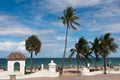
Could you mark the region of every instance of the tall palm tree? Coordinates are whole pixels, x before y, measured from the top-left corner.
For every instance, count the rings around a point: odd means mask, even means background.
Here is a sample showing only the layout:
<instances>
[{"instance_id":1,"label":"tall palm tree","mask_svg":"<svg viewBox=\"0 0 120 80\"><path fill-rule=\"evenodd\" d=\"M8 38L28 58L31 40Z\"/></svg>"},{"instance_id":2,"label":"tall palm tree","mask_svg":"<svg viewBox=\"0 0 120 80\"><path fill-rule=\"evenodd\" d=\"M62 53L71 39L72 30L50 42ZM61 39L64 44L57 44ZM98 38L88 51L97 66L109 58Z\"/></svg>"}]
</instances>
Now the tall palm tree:
<instances>
[{"instance_id":1,"label":"tall palm tree","mask_svg":"<svg viewBox=\"0 0 120 80\"><path fill-rule=\"evenodd\" d=\"M99 48L100 44L100 39L99 38L95 38L94 41L95 42L91 42L92 46L92 48L91 49L95 56L95 68L97 68L97 61L99 61L99 59L100 47Z\"/></svg>"},{"instance_id":2,"label":"tall palm tree","mask_svg":"<svg viewBox=\"0 0 120 80\"><path fill-rule=\"evenodd\" d=\"M79 17L75 15L75 9L74 9L71 7L67 7L65 11L64 9L64 15L61 17L59 17L60 21L61 19L63 23L66 27L66 31L65 42L65 46L63 56L61 68L61 70L60 74L62 74L64 65L64 60L66 53L67 44L68 30L69 29L71 28L75 30L78 29L73 25L81 25L75 21L79 19Z\"/></svg>"},{"instance_id":3,"label":"tall palm tree","mask_svg":"<svg viewBox=\"0 0 120 80\"><path fill-rule=\"evenodd\" d=\"M112 35L110 33L106 33L105 35L101 37L101 41L100 46L101 50L100 54L103 58L104 64L104 74L106 74L106 59L109 54L110 56L110 52L114 52L114 54L117 50L118 46L114 41L114 37L113 39L110 35Z\"/></svg>"},{"instance_id":4,"label":"tall palm tree","mask_svg":"<svg viewBox=\"0 0 120 80\"><path fill-rule=\"evenodd\" d=\"M30 61L31 71L31 73L33 68L32 65L33 52L34 52L36 56L40 51L41 47L41 41L34 35L30 35L32 36L28 36L30 37L26 40L25 45L26 49L30 54Z\"/></svg>"},{"instance_id":5,"label":"tall palm tree","mask_svg":"<svg viewBox=\"0 0 120 80\"><path fill-rule=\"evenodd\" d=\"M87 40L82 37L81 37L78 42L78 43L75 44L75 48L73 48L70 50L71 54L69 56L69 60L71 60L72 56L76 53L77 69L77 72L79 72L79 68L78 64L81 62L84 62L86 65L87 67L87 62L89 59L90 53L89 55L90 50L90 46L89 48Z\"/></svg>"}]
</instances>

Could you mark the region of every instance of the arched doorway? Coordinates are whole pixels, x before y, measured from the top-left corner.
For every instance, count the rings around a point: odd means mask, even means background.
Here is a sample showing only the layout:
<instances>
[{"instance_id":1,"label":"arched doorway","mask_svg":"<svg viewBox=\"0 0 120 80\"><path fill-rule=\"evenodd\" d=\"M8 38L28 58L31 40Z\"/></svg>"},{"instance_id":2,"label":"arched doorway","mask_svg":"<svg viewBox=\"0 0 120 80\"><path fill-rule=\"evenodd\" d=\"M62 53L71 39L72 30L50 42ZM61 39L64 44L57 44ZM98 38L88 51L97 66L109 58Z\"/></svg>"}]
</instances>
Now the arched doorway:
<instances>
[{"instance_id":1,"label":"arched doorway","mask_svg":"<svg viewBox=\"0 0 120 80\"><path fill-rule=\"evenodd\" d=\"M20 71L20 64L21 63L18 62L14 63L14 71L17 72L15 71Z\"/></svg>"}]
</instances>

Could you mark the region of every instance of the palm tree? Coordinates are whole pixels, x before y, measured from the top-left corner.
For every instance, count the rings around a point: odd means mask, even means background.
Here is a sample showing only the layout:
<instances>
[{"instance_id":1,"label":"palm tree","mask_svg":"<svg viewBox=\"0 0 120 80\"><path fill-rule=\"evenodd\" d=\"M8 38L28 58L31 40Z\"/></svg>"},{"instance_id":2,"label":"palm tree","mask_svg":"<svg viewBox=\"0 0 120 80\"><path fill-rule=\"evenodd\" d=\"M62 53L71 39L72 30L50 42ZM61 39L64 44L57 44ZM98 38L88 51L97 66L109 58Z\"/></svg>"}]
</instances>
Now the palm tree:
<instances>
[{"instance_id":1,"label":"palm tree","mask_svg":"<svg viewBox=\"0 0 120 80\"><path fill-rule=\"evenodd\" d=\"M79 19L78 15L77 17L74 12L76 11L71 7L67 7L66 11L65 9L64 11L64 15L61 17L59 17L60 21L61 19L63 23L66 27L66 32L65 41L65 45L63 57L62 62L60 74L62 74L64 65L64 60L66 53L67 44L68 30L69 29L71 28L75 30L78 29L73 25L81 25L75 21Z\"/></svg>"},{"instance_id":2,"label":"palm tree","mask_svg":"<svg viewBox=\"0 0 120 80\"><path fill-rule=\"evenodd\" d=\"M95 42L89 42L92 44L92 48L91 49L95 56L95 68L97 68L97 61L99 61L99 57L100 47L99 48L100 44L100 39L99 38L95 38L94 41Z\"/></svg>"},{"instance_id":3,"label":"palm tree","mask_svg":"<svg viewBox=\"0 0 120 80\"><path fill-rule=\"evenodd\" d=\"M110 56L110 52L114 52L114 54L117 50L118 46L114 41L114 37L113 39L110 35L112 35L110 33L106 33L105 35L101 37L101 41L100 46L101 50L100 54L103 58L104 64L104 74L106 74L106 59L109 54Z\"/></svg>"},{"instance_id":4,"label":"palm tree","mask_svg":"<svg viewBox=\"0 0 120 80\"><path fill-rule=\"evenodd\" d=\"M77 74L79 71L79 66L80 60L82 63L85 59L84 55L82 54L80 54L76 51L78 51L78 48L76 47L78 44L76 42L75 50L73 47L70 51L72 53L69 55L69 59L70 61L72 57L76 52L76 56L77 66Z\"/></svg>"},{"instance_id":5,"label":"palm tree","mask_svg":"<svg viewBox=\"0 0 120 80\"><path fill-rule=\"evenodd\" d=\"M87 40L82 37L81 37L78 42L78 43L75 44L75 48L73 48L70 50L71 54L69 56L69 60L71 60L72 56L76 53L77 69L77 72L79 72L79 68L78 64L81 62L84 62L86 65L87 67L87 62L89 59L90 53L89 55L90 50L90 46L89 48Z\"/></svg>"},{"instance_id":6,"label":"palm tree","mask_svg":"<svg viewBox=\"0 0 120 80\"><path fill-rule=\"evenodd\" d=\"M41 41L34 35L31 36L28 36L30 37L26 40L25 45L26 49L30 54L30 61L31 71L31 73L33 68L32 65L33 52L34 52L36 56L40 51L41 47Z\"/></svg>"},{"instance_id":7,"label":"palm tree","mask_svg":"<svg viewBox=\"0 0 120 80\"><path fill-rule=\"evenodd\" d=\"M90 61L90 58L88 58L93 56L89 53L91 53L91 49L87 40L82 37L81 37L78 42L78 51L76 52L83 54L85 58L83 59L87 67L87 61L86 60Z\"/></svg>"}]
</instances>

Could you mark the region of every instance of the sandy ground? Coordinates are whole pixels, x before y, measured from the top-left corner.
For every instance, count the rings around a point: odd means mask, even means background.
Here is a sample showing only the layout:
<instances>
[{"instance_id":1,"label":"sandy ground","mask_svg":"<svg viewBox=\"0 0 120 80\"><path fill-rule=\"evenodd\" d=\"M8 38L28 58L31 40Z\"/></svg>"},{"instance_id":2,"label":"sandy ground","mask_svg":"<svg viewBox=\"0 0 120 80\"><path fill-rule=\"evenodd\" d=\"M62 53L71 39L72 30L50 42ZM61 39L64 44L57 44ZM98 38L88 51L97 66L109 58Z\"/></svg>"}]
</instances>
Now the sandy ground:
<instances>
[{"instance_id":1,"label":"sandy ground","mask_svg":"<svg viewBox=\"0 0 120 80\"><path fill-rule=\"evenodd\" d=\"M67 68L69 69L64 69L64 72L62 76L60 77L52 78L48 77L44 77L43 79L43 77L33 78L19 79L16 80L120 80L120 74L102 74L91 76L84 76L77 73L76 74L76 69L74 68L70 69L72 68Z\"/></svg>"},{"instance_id":2,"label":"sandy ground","mask_svg":"<svg viewBox=\"0 0 120 80\"><path fill-rule=\"evenodd\" d=\"M120 80L120 74L102 74L91 76L83 76L75 72L77 70L73 68L74 69L65 69L63 75L61 77L53 78L46 78L48 77L44 78L34 78L22 79L18 79L21 80Z\"/></svg>"},{"instance_id":3,"label":"sandy ground","mask_svg":"<svg viewBox=\"0 0 120 80\"><path fill-rule=\"evenodd\" d=\"M54 78L33 78L29 79L31 78L27 79L19 79L22 80L120 80L120 74L108 74L104 75L106 74L100 74L102 75L89 76L82 76L78 75L74 76L65 76Z\"/></svg>"}]
</instances>

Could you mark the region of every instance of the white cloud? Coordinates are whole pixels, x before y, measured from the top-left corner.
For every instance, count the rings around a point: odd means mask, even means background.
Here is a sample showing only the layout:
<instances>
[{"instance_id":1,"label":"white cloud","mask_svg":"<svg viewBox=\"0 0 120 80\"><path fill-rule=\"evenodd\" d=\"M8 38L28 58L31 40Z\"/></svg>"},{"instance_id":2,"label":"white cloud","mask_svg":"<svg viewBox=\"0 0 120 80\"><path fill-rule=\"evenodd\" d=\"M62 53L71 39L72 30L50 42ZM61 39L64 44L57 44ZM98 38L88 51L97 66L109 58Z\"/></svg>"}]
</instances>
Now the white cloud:
<instances>
[{"instance_id":1,"label":"white cloud","mask_svg":"<svg viewBox=\"0 0 120 80\"><path fill-rule=\"evenodd\" d=\"M3 51L21 51L22 52L23 51L24 53L25 49L25 41L18 42L14 42L7 41L3 42L0 42L0 50Z\"/></svg>"},{"instance_id":2,"label":"white cloud","mask_svg":"<svg viewBox=\"0 0 120 80\"><path fill-rule=\"evenodd\" d=\"M100 0L86 0L88 1L84 0L77 0L73 1L75 0L70 0L70 2L71 6L73 3L73 6L77 7L81 7L92 6L96 5L100 3ZM68 1L69 1L69 0L68 0Z\"/></svg>"},{"instance_id":3,"label":"white cloud","mask_svg":"<svg viewBox=\"0 0 120 80\"><path fill-rule=\"evenodd\" d=\"M0 30L0 35L7 35L11 36L15 35L19 35L30 34L28 33L29 29L24 27L26 26L22 24L17 21L18 18L14 16L4 15L0 15L0 27L1 25Z\"/></svg>"},{"instance_id":4,"label":"white cloud","mask_svg":"<svg viewBox=\"0 0 120 80\"><path fill-rule=\"evenodd\" d=\"M120 16L120 10L119 6L115 6L111 5L112 6L106 6L99 10L95 12L93 12L93 17L100 18L114 17Z\"/></svg>"},{"instance_id":5,"label":"white cloud","mask_svg":"<svg viewBox=\"0 0 120 80\"><path fill-rule=\"evenodd\" d=\"M101 28L103 28L102 32L104 33L108 32L113 33L120 33L120 24L118 23L119 24L115 23L117 24L112 24L102 25L105 26Z\"/></svg>"},{"instance_id":6,"label":"white cloud","mask_svg":"<svg viewBox=\"0 0 120 80\"><path fill-rule=\"evenodd\" d=\"M63 23L59 21L60 22L52 22L51 24L58 27L63 27L64 29L64 27Z\"/></svg>"},{"instance_id":7,"label":"white cloud","mask_svg":"<svg viewBox=\"0 0 120 80\"><path fill-rule=\"evenodd\" d=\"M53 1L49 0L46 0L42 1L35 1L31 4L32 6L31 7L32 9L37 8L37 11L39 9L44 11L44 10L50 13L54 13L63 11L66 7L71 6L75 7L76 8L81 7L92 6L96 5L101 1L99 0L51 0Z\"/></svg>"},{"instance_id":8,"label":"white cloud","mask_svg":"<svg viewBox=\"0 0 120 80\"><path fill-rule=\"evenodd\" d=\"M65 40L65 36L57 36L56 39L59 40Z\"/></svg>"},{"instance_id":9,"label":"white cloud","mask_svg":"<svg viewBox=\"0 0 120 80\"><path fill-rule=\"evenodd\" d=\"M95 7L96 9L96 11L92 12L94 18L95 17L102 18L111 17L115 17L120 16L120 7L119 9L120 6L119 5L120 1L118 0L105 0L107 1L101 0L101 3Z\"/></svg>"},{"instance_id":10,"label":"white cloud","mask_svg":"<svg viewBox=\"0 0 120 80\"><path fill-rule=\"evenodd\" d=\"M0 28L0 35L7 35L12 36L16 36L23 35L21 36L25 35L29 35L33 33L29 28L15 27L7 27L5 28Z\"/></svg>"},{"instance_id":11,"label":"white cloud","mask_svg":"<svg viewBox=\"0 0 120 80\"><path fill-rule=\"evenodd\" d=\"M112 18L111 21L114 17L118 17L119 19L120 13L120 7L119 9L120 5L119 6L120 1L118 0L99 0L97 4L96 2L96 5L91 7L86 7L89 9L87 10L82 12L82 9L80 14L79 12L80 17L81 16L83 16L81 17L87 20L91 18L92 19L98 19L96 20L101 19L108 18ZM82 6L81 9L83 8L83 10L86 9L85 6ZM77 7L77 8L81 8L79 7L81 6ZM83 0L85 1L87 0Z\"/></svg>"},{"instance_id":12,"label":"white cloud","mask_svg":"<svg viewBox=\"0 0 120 80\"><path fill-rule=\"evenodd\" d=\"M1 25L0 30L0 35L9 36L26 36L27 35L28 36L34 34L34 35L38 35L41 34L39 35L52 34L56 32L53 30L48 30L50 29L46 30L41 30L43 29L39 30L38 28L38 30L30 28L27 27L29 26L20 23L20 22L17 21L17 17L13 16L5 15L0 15L0 27Z\"/></svg>"},{"instance_id":13,"label":"white cloud","mask_svg":"<svg viewBox=\"0 0 120 80\"><path fill-rule=\"evenodd\" d=\"M71 48L67 48L66 51L69 52L70 52ZM61 51L64 51L64 48L62 48Z\"/></svg>"},{"instance_id":14,"label":"white cloud","mask_svg":"<svg viewBox=\"0 0 120 80\"><path fill-rule=\"evenodd\" d=\"M56 32L53 30L37 30L29 28L21 27L10 27L2 28L1 26L0 31L0 35L9 36L17 36L17 37L21 36L25 36L34 35L32 34L37 35L42 35L49 34L53 34Z\"/></svg>"},{"instance_id":15,"label":"white cloud","mask_svg":"<svg viewBox=\"0 0 120 80\"><path fill-rule=\"evenodd\" d=\"M75 8L79 8L88 7L94 6L94 8L99 8L95 10L97 11L91 12L92 15L93 13L93 16L100 17L114 16L117 15L115 14L120 15L120 10L119 5L116 4L119 4L119 0L105 0L107 1L103 0L51 0L53 1L49 0L45 0L43 1L34 1L31 3L32 4L28 6L28 8L30 7L33 14L41 16L40 15L44 16L42 15L45 15L48 11L48 13L52 13L54 14L58 13L59 15L59 12L63 12L63 11L66 7L71 6ZM38 14L39 13L41 14Z\"/></svg>"},{"instance_id":16,"label":"white cloud","mask_svg":"<svg viewBox=\"0 0 120 80\"><path fill-rule=\"evenodd\" d=\"M101 35L102 34L102 35L106 33L118 34L119 35L120 34L120 23L105 23L105 24L102 24L102 23L101 24L98 24L98 23L93 25L93 24L89 24L89 26L92 26L92 27L87 27L87 30L90 31L90 33L92 33L93 34L94 33L95 35L100 34ZM97 33L97 34L96 34Z\"/></svg>"},{"instance_id":17,"label":"white cloud","mask_svg":"<svg viewBox=\"0 0 120 80\"><path fill-rule=\"evenodd\" d=\"M25 26L23 25L16 20L19 19L18 17L9 15L0 15L0 26L3 27L9 27L7 26L11 27L20 26Z\"/></svg>"},{"instance_id":18,"label":"white cloud","mask_svg":"<svg viewBox=\"0 0 120 80\"><path fill-rule=\"evenodd\" d=\"M87 27L88 30L92 32L96 32L105 33L109 32L112 33L118 33L119 35L120 31L120 23L109 23L101 24L95 23L97 24L92 25L94 24L90 24L88 25L93 27Z\"/></svg>"}]
</instances>

